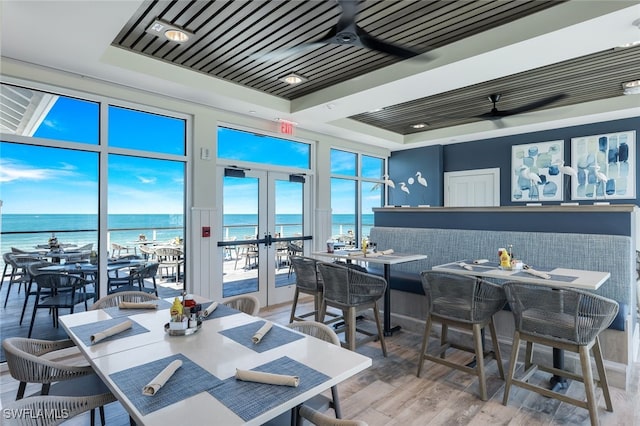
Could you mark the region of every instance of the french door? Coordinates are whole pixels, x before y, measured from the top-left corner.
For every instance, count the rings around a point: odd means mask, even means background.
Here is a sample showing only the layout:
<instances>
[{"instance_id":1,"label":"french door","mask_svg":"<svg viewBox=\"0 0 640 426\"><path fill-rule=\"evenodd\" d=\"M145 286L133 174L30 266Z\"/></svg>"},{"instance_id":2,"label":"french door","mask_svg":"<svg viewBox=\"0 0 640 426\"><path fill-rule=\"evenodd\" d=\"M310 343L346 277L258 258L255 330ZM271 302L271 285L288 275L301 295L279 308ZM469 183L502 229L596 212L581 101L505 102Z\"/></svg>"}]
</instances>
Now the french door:
<instances>
[{"instance_id":1,"label":"french door","mask_svg":"<svg viewBox=\"0 0 640 426\"><path fill-rule=\"evenodd\" d=\"M221 248L222 292L223 298L244 294L252 294L260 300L261 306L271 305L292 300L295 289L295 275L290 267L289 256L300 248L304 253L305 243L310 237L310 226L307 213L309 209L309 184L304 176L275 171L237 169L220 167L218 171L219 181L222 187L220 192L223 217L221 233L222 237L218 244Z\"/></svg>"}]
</instances>

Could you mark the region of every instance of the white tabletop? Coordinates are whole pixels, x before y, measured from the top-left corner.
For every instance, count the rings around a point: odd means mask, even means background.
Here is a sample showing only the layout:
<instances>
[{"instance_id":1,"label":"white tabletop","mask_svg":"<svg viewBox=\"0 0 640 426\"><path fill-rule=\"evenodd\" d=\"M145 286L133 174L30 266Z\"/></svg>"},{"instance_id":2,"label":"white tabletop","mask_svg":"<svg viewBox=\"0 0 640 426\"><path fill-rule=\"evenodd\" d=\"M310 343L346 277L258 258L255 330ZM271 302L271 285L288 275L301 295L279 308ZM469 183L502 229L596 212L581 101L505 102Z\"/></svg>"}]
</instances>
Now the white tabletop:
<instances>
[{"instance_id":1,"label":"white tabletop","mask_svg":"<svg viewBox=\"0 0 640 426\"><path fill-rule=\"evenodd\" d=\"M345 259L353 261L363 261L373 263L389 265L397 264L420 260L426 259L428 255L420 254L404 254L400 253L384 254L377 253L364 255L361 250L335 250L332 254L324 251L313 252L312 255L318 257Z\"/></svg>"},{"instance_id":2,"label":"white tabletop","mask_svg":"<svg viewBox=\"0 0 640 426\"><path fill-rule=\"evenodd\" d=\"M257 352L221 334L220 331L256 321L260 319L241 313L203 321L202 328L195 334L188 336L169 336L164 331L164 325L170 316L167 309L134 315L129 318L151 331L88 346L74 333L72 327L111 318L105 311L99 310L61 316L60 321L69 335L138 425L175 424L212 424L237 425L242 424L259 425L271 419L371 366L371 359L340 347L308 336L263 352ZM285 356L328 376L328 380L280 404L266 412L246 422L206 391L142 415L109 375L180 353L221 380L232 377L237 369L251 369ZM247 400L252 398L248 393Z\"/></svg>"},{"instance_id":3,"label":"white tabletop","mask_svg":"<svg viewBox=\"0 0 640 426\"><path fill-rule=\"evenodd\" d=\"M547 279L535 276L520 270L503 270L492 263L476 265L472 260L463 260L434 266L431 268L436 271L446 272L512 281L528 282L538 284L565 287L569 287L587 290L596 290L611 277L609 272L596 271L559 268L548 269L544 268L537 268L536 270L549 274L552 278ZM461 262L470 266L471 270L465 269L458 264Z\"/></svg>"}]
</instances>

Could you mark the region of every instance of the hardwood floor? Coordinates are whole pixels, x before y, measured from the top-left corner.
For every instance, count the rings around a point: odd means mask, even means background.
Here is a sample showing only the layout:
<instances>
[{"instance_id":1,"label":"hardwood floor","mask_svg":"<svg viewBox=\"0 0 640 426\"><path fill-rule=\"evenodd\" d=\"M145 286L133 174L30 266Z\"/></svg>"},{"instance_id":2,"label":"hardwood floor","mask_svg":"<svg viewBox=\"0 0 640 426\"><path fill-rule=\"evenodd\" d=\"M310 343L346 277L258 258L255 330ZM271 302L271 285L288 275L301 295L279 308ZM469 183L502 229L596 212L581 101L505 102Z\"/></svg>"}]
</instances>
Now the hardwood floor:
<instances>
[{"instance_id":1,"label":"hardwood floor","mask_svg":"<svg viewBox=\"0 0 640 426\"><path fill-rule=\"evenodd\" d=\"M379 343L371 342L359 348L358 352L373 358L373 366L339 385L340 398L344 417L355 418L365 421L370 425L528 425L589 425L588 412L584 409L576 407L517 388L513 388L508 406L502 405L504 381L499 378L495 361L487 363L487 372L489 401L483 402L478 397L478 385L475 377L427 361L423 368L422 377L416 378L417 358L421 343L421 335L402 330L387 338L388 358L383 358ZM631 389L627 392L611 386L614 413L605 412L601 390L596 391L601 425L631 426L640 424L640 364L636 362ZM118 402L106 406L107 426L129 426L128 416ZM0 375L0 399L3 404L14 399L18 385L6 372ZM281 324L288 323L290 304L261 310L261 316ZM90 416L86 413L68 421L67 425L88 425ZM582 383L572 382L567 392L580 396L584 389ZM506 369L511 347L501 346ZM539 373L531 379L542 382L549 378L546 374ZM301 310L310 308L310 299L305 299L305 303L299 305ZM28 385L27 393L38 390L34 385ZM459 360L471 356L467 354L456 354ZM435 337L431 343L437 344ZM83 360L78 356L78 363Z\"/></svg>"}]
</instances>

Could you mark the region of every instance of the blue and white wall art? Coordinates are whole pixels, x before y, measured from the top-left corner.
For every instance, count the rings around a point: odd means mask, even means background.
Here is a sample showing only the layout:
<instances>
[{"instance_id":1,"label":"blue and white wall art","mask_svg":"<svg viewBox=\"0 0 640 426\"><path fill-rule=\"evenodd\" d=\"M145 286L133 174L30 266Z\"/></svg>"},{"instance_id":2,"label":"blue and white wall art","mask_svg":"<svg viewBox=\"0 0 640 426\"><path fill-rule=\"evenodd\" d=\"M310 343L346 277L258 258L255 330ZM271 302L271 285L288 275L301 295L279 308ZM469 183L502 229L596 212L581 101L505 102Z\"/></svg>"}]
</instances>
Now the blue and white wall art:
<instances>
[{"instance_id":1,"label":"blue and white wall art","mask_svg":"<svg viewBox=\"0 0 640 426\"><path fill-rule=\"evenodd\" d=\"M572 179L572 186L571 198L577 200L635 199L636 195L635 185L636 177L635 130L622 132L572 138L571 142L572 166L578 173L577 179Z\"/></svg>"},{"instance_id":2,"label":"blue and white wall art","mask_svg":"<svg viewBox=\"0 0 640 426\"><path fill-rule=\"evenodd\" d=\"M511 202L530 202L563 201L563 175L559 170L559 164L564 161L564 140L517 145L512 146L512 179Z\"/></svg>"}]
</instances>

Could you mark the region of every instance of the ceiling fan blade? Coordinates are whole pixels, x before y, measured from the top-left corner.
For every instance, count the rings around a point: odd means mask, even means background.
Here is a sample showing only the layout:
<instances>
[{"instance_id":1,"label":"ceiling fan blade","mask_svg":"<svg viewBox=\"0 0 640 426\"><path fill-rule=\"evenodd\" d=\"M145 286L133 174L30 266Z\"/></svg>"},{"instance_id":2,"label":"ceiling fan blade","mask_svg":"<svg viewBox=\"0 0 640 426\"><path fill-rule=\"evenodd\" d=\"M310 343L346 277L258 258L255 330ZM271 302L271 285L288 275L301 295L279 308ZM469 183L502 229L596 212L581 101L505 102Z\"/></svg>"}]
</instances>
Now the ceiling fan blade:
<instances>
[{"instance_id":1,"label":"ceiling fan blade","mask_svg":"<svg viewBox=\"0 0 640 426\"><path fill-rule=\"evenodd\" d=\"M519 114L530 111L538 109L554 103L567 97L567 94L558 94L536 101L530 103L521 107L516 108L509 110L500 112L502 117L507 116Z\"/></svg>"},{"instance_id":2,"label":"ceiling fan blade","mask_svg":"<svg viewBox=\"0 0 640 426\"><path fill-rule=\"evenodd\" d=\"M358 0L337 0L337 3L340 5L342 12L338 22L337 21L336 27L339 32L347 28L352 25L355 25L358 8Z\"/></svg>"},{"instance_id":3,"label":"ceiling fan blade","mask_svg":"<svg viewBox=\"0 0 640 426\"><path fill-rule=\"evenodd\" d=\"M250 59L260 61L273 61L282 60L294 55L303 53L326 45L326 42L318 41L319 42L314 42L302 44L288 49L277 50L269 52L262 51L253 53L249 57Z\"/></svg>"},{"instance_id":4,"label":"ceiling fan blade","mask_svg":"<svg viewBox=\"0 0 640 426\"><path fill-rule=\"evenodd\" d=\"M357 26L356 28L361 45L367 48L391 55L405 59L411 58L420 54L420 52L404 47L380 40L372 36L363 29Z\"/></svg>"}]
</instances>

